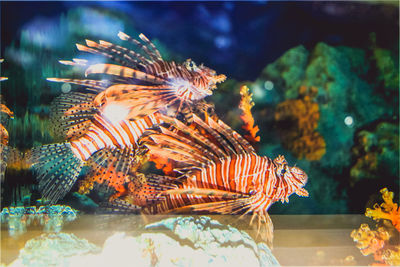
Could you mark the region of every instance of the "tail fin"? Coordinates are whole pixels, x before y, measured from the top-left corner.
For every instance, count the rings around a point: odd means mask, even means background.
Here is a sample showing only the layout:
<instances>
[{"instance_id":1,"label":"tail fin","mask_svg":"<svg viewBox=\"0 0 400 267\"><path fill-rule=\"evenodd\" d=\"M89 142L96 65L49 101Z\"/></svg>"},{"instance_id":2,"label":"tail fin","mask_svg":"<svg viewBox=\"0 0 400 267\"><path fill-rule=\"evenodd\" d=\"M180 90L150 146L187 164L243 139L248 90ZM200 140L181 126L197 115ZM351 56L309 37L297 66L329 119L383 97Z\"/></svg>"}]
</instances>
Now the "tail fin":
<instances>
[{"instance_id":1,"label":"tail fin","mask_svg":"<svg viewBox=\"0 0 400 267\"><path fill-rule=\"evenodd\" d=\"M32 165L34 170L37 175L37 179L39 183L39 189L43 197L50 201L50 203L55 203L60 199L65 196L67 192L71 189L81 170L84 162L75 156L71 148L71 144L67 142L65 143L46 145L32 149Z\"/></svg>"}]
</instances>

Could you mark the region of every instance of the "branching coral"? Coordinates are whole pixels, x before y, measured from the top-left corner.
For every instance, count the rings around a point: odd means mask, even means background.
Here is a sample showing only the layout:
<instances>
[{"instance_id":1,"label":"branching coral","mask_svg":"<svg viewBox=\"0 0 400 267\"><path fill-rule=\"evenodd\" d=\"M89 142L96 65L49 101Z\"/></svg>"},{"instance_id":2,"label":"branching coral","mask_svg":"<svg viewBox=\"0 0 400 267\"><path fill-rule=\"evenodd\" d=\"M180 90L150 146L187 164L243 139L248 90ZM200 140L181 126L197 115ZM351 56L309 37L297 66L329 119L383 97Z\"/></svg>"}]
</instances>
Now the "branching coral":
<instances>
[{"instance_id":1,"label":"branching coral","mask_svg":"<svg viewBox=\"0 0 400 267\"><path fill-rule=\"evenodd\" d=\"M254 105L254 103L252 100L252 95L249 91L249 88L245 85L243 85L240 89L241 100L240 101L239 108L241 109L242 113L240 117L244 123L245 124L241 127L245 130L250 134L244 136L248 141L254 144L255 143L260 141L260 137L256 135L259 130L258 126L253 124L255 124L255 123L251 110Z\"/></svg>"},{"instance_id":2,"label":"branching coral","mask_svg":"<svg viewBox=\"0 0 400 267\"><path fill-rule=\"evenodd\" d=\"M356 243L357 241L357 246L363 255L368 255L373 254L376 262L374 265L400 265L400 247L398 237L399 239L400 227L400 211L398 205L393 202L394 193L385 188L380 191L382 193L382 197L384 201L381 205L375 204L373 209L367 208L365 215L372 218L377 221L384 220L389 220L397 230L397 235L392 234L391 229L387 225L379 227L375 230L370 229L367 224L362 224L358 230L353 230L351 236ZM396 242L397 244L392 244Z\"/></svg>"},{"instance_id":3,"label":"branching coral","mask_svg":"<svg viewBox=\"0 0 400 267\"><path fill-rule=\"evenodd\" d=\"M325 141L319 132L316 131L320 115L318 103L313 100L318 90L316 87L311 87L301 86L299 89L299 98L287 100L277 105L275 113L275 119L278 125L284 147L292 152L299 159L304 158L311 160L319 160L326 152L325 146Z\"/></svg>"},{"instance_id":4,"label":"branching coral","mask_svg":"<svg viewBox=\"0 0 400 267\"><path fill-rule=\"evenodd\" d=\"M374 219L375 220L379 220L383 219L391 221L391 222L396 229L400 232L400 210L398 206L398 204L393 202L394 193L389 191L388 190L387 188L383 188L380 192L381 192L384 202L380 205L376 204L374 205L374 209L371 209L367 208L366 211L365 215Z\"/></svg>"}]
</instances>

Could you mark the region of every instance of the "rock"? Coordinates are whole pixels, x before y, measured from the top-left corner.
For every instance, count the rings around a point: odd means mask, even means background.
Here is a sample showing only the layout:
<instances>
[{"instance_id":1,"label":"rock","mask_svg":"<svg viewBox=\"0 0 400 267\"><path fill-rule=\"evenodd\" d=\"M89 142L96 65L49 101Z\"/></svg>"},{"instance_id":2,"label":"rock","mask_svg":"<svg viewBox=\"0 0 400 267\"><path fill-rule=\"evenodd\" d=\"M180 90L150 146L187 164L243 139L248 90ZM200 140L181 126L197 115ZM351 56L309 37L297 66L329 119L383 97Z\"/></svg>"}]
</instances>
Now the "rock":
<instances>
[{"instance_id":1,"label":"rock","mask_svg":"<svg viewBox=\"0 0 400 267\"><path fill-rule=\"evenodd\" d=\"M197 266L279 266L278 262L266 244L262 243L257 243L246 233L228 225L222 225L217 221L205 216L199 217L184 217L170 218L146 226L146 232L135 237L129 236L124 233L117 233L108 238L105 242L102 251L96 246L71 234L48 234L29 240L12 266L79 266L83 263L87 266Z\"/></svg>"},{"instance_id":2,"label":"rock","mask_svg":"<svg viewBox=\"0 0 400 267\"><path fill-rule=\"evenodd\" d=\"M10 266L33 266L31 267L40 266L69 266L71 257L75 257L78 255L83 255L91 253L99 252L100 248L88 242L87 240L78 238L74 234L60 233L49 233L40 235L40 236L27 241L24 248L21 250L18 259Z\"/></svg>"}]
</instances>

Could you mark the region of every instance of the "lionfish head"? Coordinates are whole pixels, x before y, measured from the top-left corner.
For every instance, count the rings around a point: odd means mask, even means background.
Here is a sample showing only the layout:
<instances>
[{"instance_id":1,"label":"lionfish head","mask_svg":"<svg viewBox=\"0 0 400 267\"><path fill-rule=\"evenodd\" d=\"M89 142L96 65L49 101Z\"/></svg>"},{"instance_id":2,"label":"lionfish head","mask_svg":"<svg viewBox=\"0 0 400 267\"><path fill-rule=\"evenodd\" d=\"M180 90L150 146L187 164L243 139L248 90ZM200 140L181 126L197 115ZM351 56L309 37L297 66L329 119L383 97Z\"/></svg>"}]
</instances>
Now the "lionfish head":
<instances>
[{"instance_id":1,"label":"lionfish head","mask_svg":"<svg viewBox=\"0 0 400 267\"><path fill-rule=\"evenodd\" d=\"M186 68L195 78L192 82L194 86L199 92L199 94L208 95L212 95L212 90L216 89L218 83L225 82L226 76L222 74L218 75L216 74L215 70L211 69L207 67L202 64L199 66L193 61L191 59L187 59L183 64Z\"/></svg>"},{"instance_id":2,"label":"lionfish head","mask_svg":"<svg viewBox=\"0 0 400 267\"><path fill-rule=\"evenodd\" d=\"M274 159L274 163L276 167L276 175L287 182L287 184L292 185L295 193L302 196L308 196L308 192L303 188L306 184L308 180L308 177L306 173L301 169L295 166L294 167L290 167L284 157L281 155Z\"/></svg>"}]
</instances>

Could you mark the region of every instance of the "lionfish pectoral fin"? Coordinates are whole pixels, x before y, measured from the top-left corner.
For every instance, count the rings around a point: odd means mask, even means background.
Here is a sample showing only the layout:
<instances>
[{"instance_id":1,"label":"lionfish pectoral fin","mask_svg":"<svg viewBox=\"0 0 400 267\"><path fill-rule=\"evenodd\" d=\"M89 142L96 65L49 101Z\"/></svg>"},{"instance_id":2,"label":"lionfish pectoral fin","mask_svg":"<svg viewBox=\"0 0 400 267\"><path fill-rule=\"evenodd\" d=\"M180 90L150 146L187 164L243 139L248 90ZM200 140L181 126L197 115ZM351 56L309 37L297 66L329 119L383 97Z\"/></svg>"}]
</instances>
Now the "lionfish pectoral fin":
<instances>
[{"instance_id":1,"label":"lionfish pectoral fin","mask_svg":"<svg viewBox=\"0 0 400 267\"><path fill-rule=\"evenodd\" d=\"M181 188L177 189L174 189L163 192L163 194L187 194L201 196L220 197L230 199L236 199L242 197L244 197L244 194L240 193L227 191L223 190L206 188Z\"/></svg>"},{"instance_id":2,"label":"lionfish pectoral fin","mask_svg":"<svg viewBox=\"0 0 400 267\"><path fill-rule=\"evenodd\" d=\"M78 138L84 134L91 124L90 120L94 117L96 111L92 103L95 94L91 92L73 92L68 94L64 94L56 98L51 104L51 112L50 119L53 133L58 137L63 138Z\"/></svg>"},{"instance_id":3,"label":"lionfish pectoral fin","mask_svg":"<svg viewBox=\"0 0 400 267\"><path fill-rule=\"evenodd\" d=\"M295 192L296 194L300 196L307 197L309 196L309 194L307 190L303 188L298 188Z\"/></svg>"},{"instance_id":4,"label":"lionfish pectoral fin","mask_svg":"<svg viewBox=\"0 0 400 267\"><path fill-rule=\"evenodd\" d=\"M141 210L141 207L137 206L126 201L121 199L116 199L110 202L104 202L100 203L99 208L99 212L102 213L133 214L139 214Z\"/></svg>"},{"instance_id":5,"label":"lionfish pectoral fin","mask_svg":"<svg viewBox=\"0 0 400 267\"><path fill-rule=\"evenodd\" d=\"M84 181L81 185L80 191L86 191L84 184L93 184L95 181L99 184L104 184L111 188L115 189L117 193L111 197L112 199L120 196L126 194L124 184L127 180L128 172L135 166L132 166L136 164L133 150L129 148L121 149L116 148L112 149L103 149L98 151L88 160L87 165L89 166L90 170Z\"/></svg>"},{"instance_id":6,"label":"lionfish pectoral fin","mask_svg":"<svg viewBox=\"0 0 400 267\"><path fill-rule=\"evenodd\" d=\"M32 149L32 166L37 175L38 183L39 181L39 190L42 194L43 198L47 199L51 203L55 203L60 199L65 196L72 187L76 180L83 166L84 162L74 154L70 143L65 143L45 145L40 147L36 147Z\"/></svg>"},{"instance_id":7,"label":"lionfish pectoral fin","mask_svg":"<svg viewBox=\"0 0 400 267\"><path fill-rule=\"evenodd\" d=\"M250 222L250 226L251 225L257 228L257 237L259 236L268 243L268 244L272 249L273 233L273 224L271 219L269 215L266 211L261 211L263 212L254 212ZM256 217L257 217L257 225L254 225L253 222Z\"/></svg>"}]
</instances>

